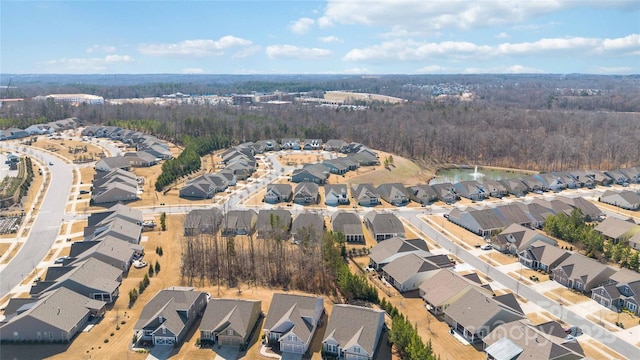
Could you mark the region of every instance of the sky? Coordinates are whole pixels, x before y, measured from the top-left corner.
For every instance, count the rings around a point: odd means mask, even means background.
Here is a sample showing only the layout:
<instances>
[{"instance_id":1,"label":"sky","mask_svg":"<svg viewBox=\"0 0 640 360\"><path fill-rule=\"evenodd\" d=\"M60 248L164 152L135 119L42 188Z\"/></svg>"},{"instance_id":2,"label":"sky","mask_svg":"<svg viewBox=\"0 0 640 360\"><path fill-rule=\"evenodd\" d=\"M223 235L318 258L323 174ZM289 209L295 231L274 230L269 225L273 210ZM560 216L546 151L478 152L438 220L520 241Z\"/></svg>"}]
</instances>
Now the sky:
<instances>
[{"instance_id":1,"label":"sky","mask_svg":"<svg viewBox=\"0 0 640 360\"><path fill-rule=\"evenodd\" d=\"M145 1L112 0L108 1L24 1L2 0L0 4L0 72L26 74L150 74L158 73L213 74L400 74L537 73L640 74L640 0L570 0L514 0L502 1L414 0L242 1Z\"/></svg>"}]
</instances>

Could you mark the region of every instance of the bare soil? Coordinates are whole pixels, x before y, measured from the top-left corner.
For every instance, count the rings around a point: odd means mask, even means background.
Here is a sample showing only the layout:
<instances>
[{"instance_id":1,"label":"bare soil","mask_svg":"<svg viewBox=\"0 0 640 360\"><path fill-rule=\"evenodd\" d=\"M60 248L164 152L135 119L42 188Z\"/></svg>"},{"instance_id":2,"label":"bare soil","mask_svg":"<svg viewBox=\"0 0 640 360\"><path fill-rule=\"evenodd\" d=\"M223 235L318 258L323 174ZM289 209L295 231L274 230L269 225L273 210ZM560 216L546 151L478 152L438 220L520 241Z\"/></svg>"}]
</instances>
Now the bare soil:
<instances>
[{"instance_id":1,"label":"bare soil","mask_svg":"<svg viewBox=\"0 0 640 360\"><path fill-rule=\"evenodd\" d=\"M581 303L589 300L588 297L570 290L563 287L561 287L544 293L544 295L555 301L561 301L562 303L571 305Z\"/></svg>"}]
</instances>

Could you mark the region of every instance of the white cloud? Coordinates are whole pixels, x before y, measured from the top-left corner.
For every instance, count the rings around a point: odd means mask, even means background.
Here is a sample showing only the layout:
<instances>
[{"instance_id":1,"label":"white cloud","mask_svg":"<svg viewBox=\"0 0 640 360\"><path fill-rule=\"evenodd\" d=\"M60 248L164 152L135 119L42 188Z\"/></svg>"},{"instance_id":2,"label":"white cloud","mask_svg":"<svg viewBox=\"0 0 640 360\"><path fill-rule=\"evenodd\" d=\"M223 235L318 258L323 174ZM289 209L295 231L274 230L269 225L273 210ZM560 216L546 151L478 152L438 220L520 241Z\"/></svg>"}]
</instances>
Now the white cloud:
<instances>
[{"instance_id":1,"label":"white cloud","mask_svg":"<svg viewBox=\"0 0 640 360\"><path fill-rule=\"evenodd\" d=\"M514 66L502 67L497 67L483 68L473 67L464 69L462 73L471 74L523 74L540 73L544 73L544 71L539 69L524 66L520 65L512 65Z\"/></svg>"},{"instance_id":2,"label":"white cloud","mask_svg":"<svg viewBox=\"0 0 640 360\"><path fill-rule=\"evenodd\" d=\"M321 16L323 17L318 18L317 23L320 28L325 28L333 26L333 22L332 22L331 18L330 18L326 16Z\"/></svg>"},{"instance_id":3,"label":"white cloud","mask_svg":"<svg viewBox=\"0 0 640 360\"><path fill-rule=\"evenodd\" d=\"M115 46L103 45L99 45L95 44L85 50L88 53L99 52L112 53L116 52L116 48Z\"/></svg>"},{"instance_id":4,"label":"white cloud","mask_svg":"<svg viewBox=\"0 0 640 360\"><path fill-rule=\"evenodd\" d=\"M232 56L233 59L247 58L252 56L260 52L261 48L261 47L257 45L253 45L245 48L243 48L235 52Z\"/></svg>"},{"instance_id":5,"label":"white cloud","mask_svg":"<svg viewBox=\"0 0 640 360\"><path fill-rule=\"evenodd\" d=\"M501 32L495 36L493 37L496 38L501 39L505 39L511 37L505 32Z\"/></svg>"},{"instance_id":6,"label":"white cloud","mask_svg":"<svg viewBox=\"0 0 640 360\"><path fill-rule=\"evenodd\" d=\"M430 65L421 68L417 70L417 73L423 73L427 74L434 73L443 73L447 71L447 68L437 65Z\"/></svg>"},{"instance_id":7,"label":"white cloud","mask_svg":"<svg viewBox=\"0 0 640 360\"><path fill-rule=\"evenodd\" d=\"M185 68L180 71L183 74L200 74L204 73L204 70L201 68Z\"/></svg>"},{"instance_id":8,"label":"white cloud","mask_svg":"<svg viewBox=\"0 0 640 360\"><path fill-rule=\"evenodd\" d=\"M356 24L384 26L388 27L403 26L409 31L423 31L455 28L466 29L504 24L517 24L538 17L568 8L591 7L601 7L625 9L633 8L633 1L606 1L544 0L499 0L470 2L466 0L433 1L415 0L382 0L360 1L329 0L325 12L317 21L324 26L337 23L344 24Z\"/></svg>"},{"instance_id":9,"label":"white cloud","mask_svg":"<svg viewBox=\"0 0 640 360\"><path fill-rule=\"evenodd\" d=\"M252 41L229 35L216 40L205 39L187 40L176 43L154 44L143 44L138 47L138 51L145 55L162 57L167 56L202 57L213 56L219 56L224 54L224 50L236 47L246 47L252 45Z\"/></svg>"},{"instance_id":10,"label":"white cloud","mask_svg":"<svg viewBox=\"0 0 640 360\"><path fill-rule=\"evenodd\" d=\"M314 48L306 48L289 45L271 45L266 48L266 53L269 58L274 59L282 59L284 58L295 59L316 60L325 59L331 56L332 52L328 49Z\"/></svg>"},{"instance_id":11,"label":"white cloud","mask_svg":"<svg viewBox=\"0 0 640 360\"><path fill-rule=\"evenodd\" d=\"M88 73L104 72L109 70L111 67L135 62L135 59L128 55L120 55L114 54L103 57L83 58L65 58L50 60L46 62L51 72Z\"/></svg>"},{"instance_id":12,"label":"white cloud","mask_svg":"<svg viewBox=\"0 0 640 360\"><path fill-rule=\"evenodd\" d=\"M301 18L289 24L289 30L294 33L299 35L306 34L311 28L315 23L315 20L310 18Z\"/></svg>"},{"instance_id":13,"label":"white cloud","mask_svg":"<svg viewBox=\"0 0 640 360\"><path fill-rule=\"evenodd\" d=\"M343 59L347 61L403 61L412 60L419 61L447 57L451 60L475 59L480 60L498 56L524 56L534 54L568 54L572 56L581 55L592 55L596 54L611 55L623 53L630 54L640 53L640 35L634 34L622 38L610 39L575 37L563 38L546 38L533 42L511 43L504 43L497 45L482 45L464 41L420 42L409 40L386 41L370 47L350 50Z\"/></svg>"},{"instance_id":14,"label":"white cloud","mask_svg":"<svg viewBox=\"0 0 640 360\"><path fill-rule=\"evenodd\" d=\"M325 36L327 37L322 37L318 38L321 42L326 43L332 43L339 42L343 42L343 40L335 36Z\"/></svg>"}]
</instances>

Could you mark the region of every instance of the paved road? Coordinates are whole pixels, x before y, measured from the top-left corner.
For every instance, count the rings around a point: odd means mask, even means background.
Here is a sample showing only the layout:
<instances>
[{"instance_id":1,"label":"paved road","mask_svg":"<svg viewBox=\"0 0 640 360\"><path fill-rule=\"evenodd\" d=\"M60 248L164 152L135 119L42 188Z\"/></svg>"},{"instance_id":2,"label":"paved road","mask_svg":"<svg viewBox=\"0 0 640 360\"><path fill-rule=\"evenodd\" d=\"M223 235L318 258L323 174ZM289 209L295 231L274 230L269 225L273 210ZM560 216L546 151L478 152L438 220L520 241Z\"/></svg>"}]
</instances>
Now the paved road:
<instances>
[{"instance_id":1,"label":"paved road","mask_svg":"<svg viewBox=\"0 0 640 360\"><path fill-rule=\"evenodd\" d=\"M53 165L49 165L51 182L49 189L46 193L37 217L34 222L28 237L23 244L19 252L0 272L0 297L5 295L28 275L46 255L56 240L64 213L72 183L72 167L57 157L37 150L27 149L27 155L42 159L46 164L53 163ZM16 151L23 148L22 146L9 145L5 147Z\"/></svg>"},{"instance_id":2,"label":"paved road","mask_svg":"<svg viewBox=\"0 0 640 360\"><path fill-rule=\"evenodd\" d=\"M491 266L477 257L471 254L464 248L459 246L443 235L437 230L417 217L420 212L411 212L407 211L400 214L408 220L415 226L420 229L428 236L442 246L447 249L468 264L484 273L490 278L508 288L512 291L540 306L567 323L582 328L584 332L600 342L610 347L624 356L628 358L638 358L640 351L637 347L617 337L607 330L600 326L588 320L539 293L525 285L520 283L515 279Z\"/></svg>"}]
</instances>

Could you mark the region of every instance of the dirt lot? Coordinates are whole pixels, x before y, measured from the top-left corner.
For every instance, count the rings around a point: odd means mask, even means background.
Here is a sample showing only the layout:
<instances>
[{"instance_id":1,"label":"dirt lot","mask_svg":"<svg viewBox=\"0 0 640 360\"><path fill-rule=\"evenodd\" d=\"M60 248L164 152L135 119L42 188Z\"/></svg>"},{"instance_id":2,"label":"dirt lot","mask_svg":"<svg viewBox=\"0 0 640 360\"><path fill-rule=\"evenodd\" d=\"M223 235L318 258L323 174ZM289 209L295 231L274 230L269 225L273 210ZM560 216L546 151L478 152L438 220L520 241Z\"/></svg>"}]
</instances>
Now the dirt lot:
<instances>
[{"instance_id":1,"label":"dirt lot","mask_svg":"<svg viewBox=\"0 0 640 360\"><path fill-rule=\"evenodd\" d=\"M66 139L62 140L57 140L40 137L38 141L32 143L32 146L54 152L60 156L65 158L70 161L73 161L82 157L87 157L99 160L102 153L104 156L104 152L102 148L87 142ZM68 151L70 148L75 149L75 148L84 149L85 145L87 150L86 152L82 151L74 154Z\"/></svg>"},{"instance_id":2,"label":"dirt lot","mask_svg":"<svg viewBox=\"0 0 640 360\"><path fill-rule=\"evenodd\" d=\"M348 99L354 100L377 101L393 103L393 104L406 102L404 99L382 95L377 94L361 93L357 93L342 91L327 91L324 95L324 99L342 102Z\"/></svg>"},{"instance_id":3,"label":"dirt lot","mask_svg":"<svg viewBox=\"0 0 640 360\"><path fill-rule=\"evenodd\" d=\"M567 303L571 305L581 303L589 300L588 297L570 290L562 287L547 292L543 294L553 300L567 304Z\"/></svg>"},{"instance_id":4,"label":"dirt lot","mask_svg":"<svg viewBox=\"0 0 640 360\"><path fill-rule=\"evenodd\" d=\"M621 322L625 329L638 325L640 321L639 317L630 314L625 312L619 314L616 312L604 307L602 307L599 311L588 316L589 319L595 323L603 325L607 322L612 325L606 327L611 331L617 331L622 330L618 327L614 326L617 322Z\"/></svg>"}]
</instances>

